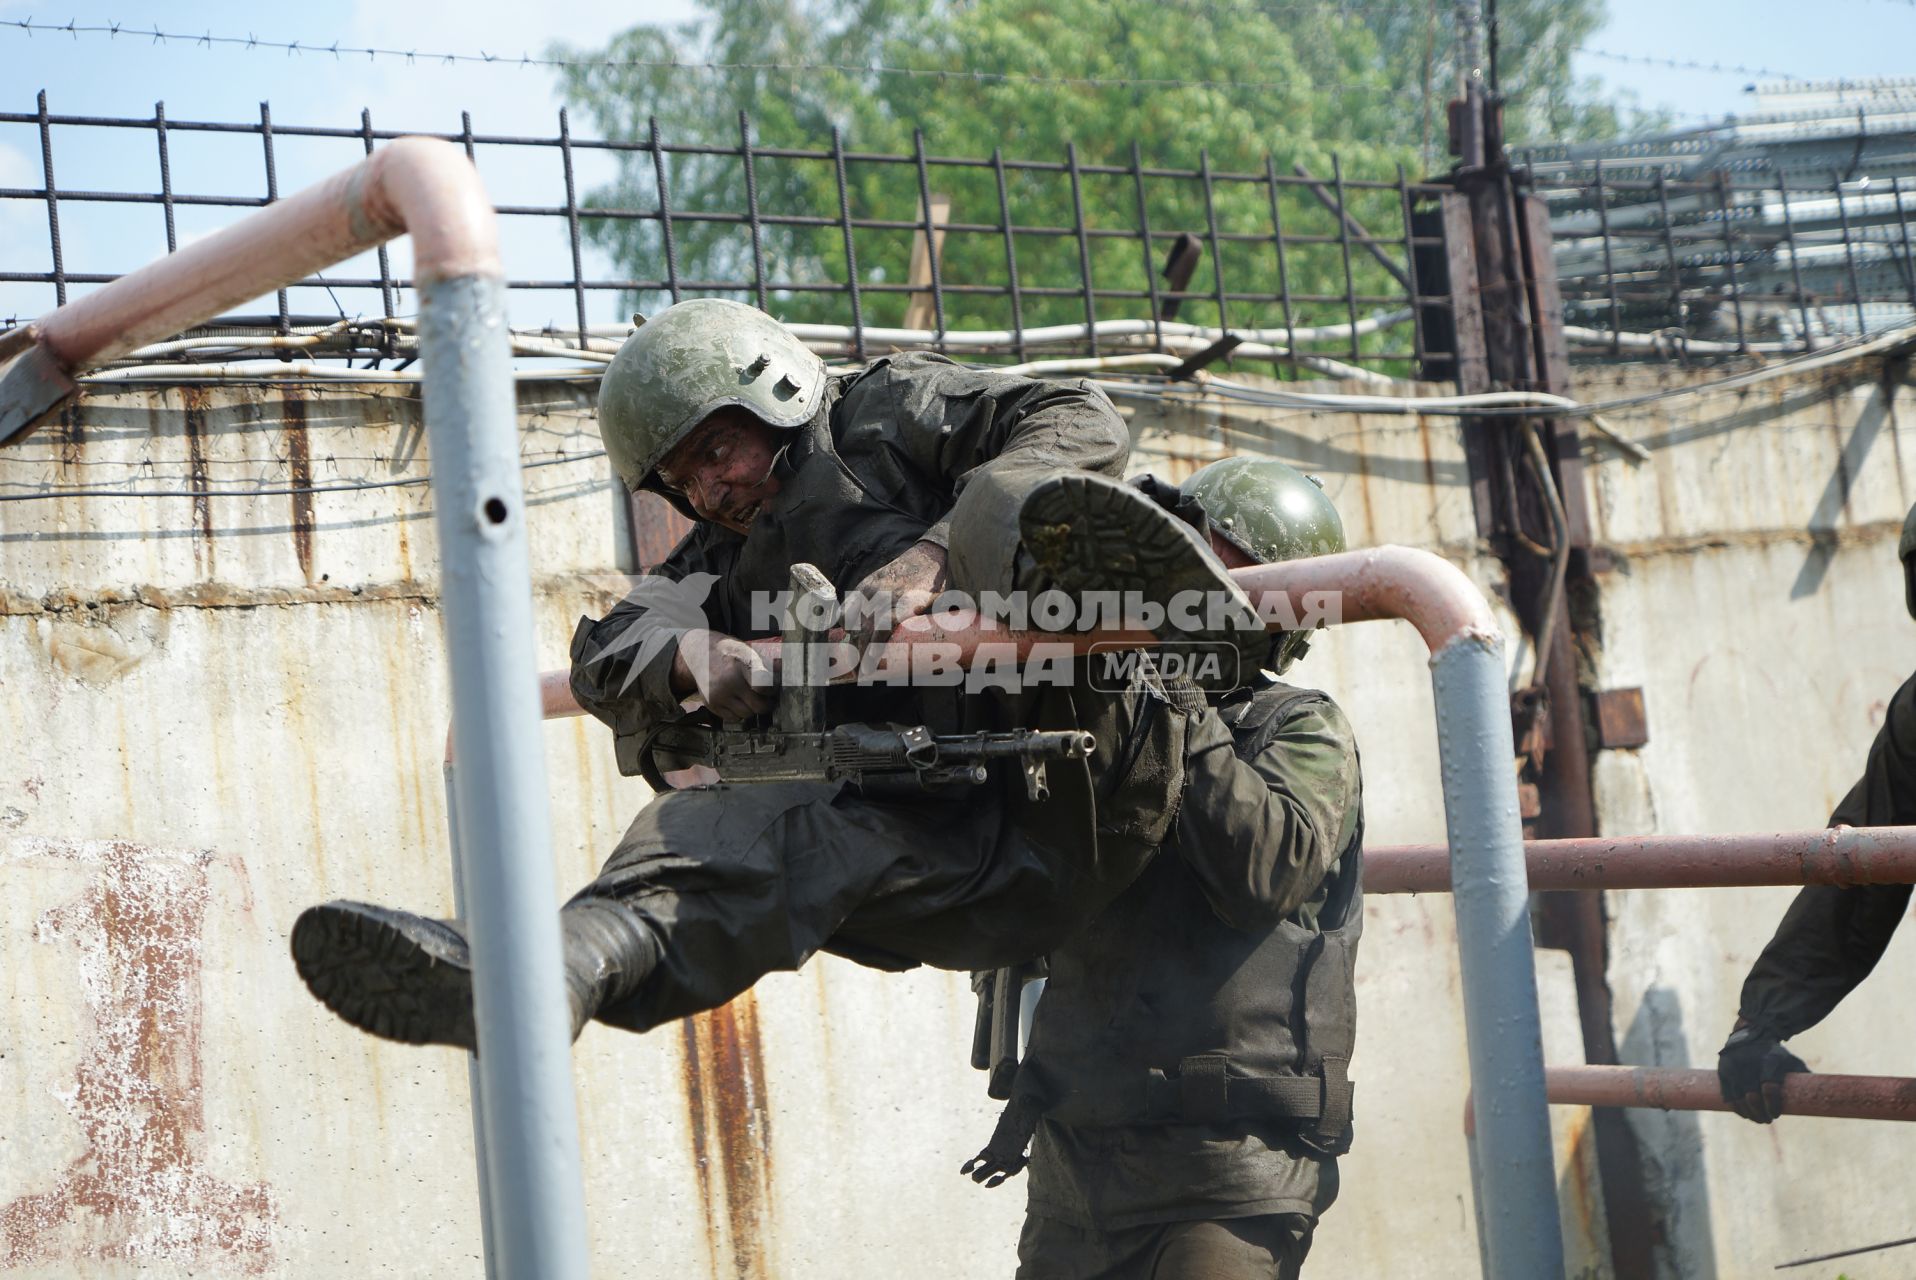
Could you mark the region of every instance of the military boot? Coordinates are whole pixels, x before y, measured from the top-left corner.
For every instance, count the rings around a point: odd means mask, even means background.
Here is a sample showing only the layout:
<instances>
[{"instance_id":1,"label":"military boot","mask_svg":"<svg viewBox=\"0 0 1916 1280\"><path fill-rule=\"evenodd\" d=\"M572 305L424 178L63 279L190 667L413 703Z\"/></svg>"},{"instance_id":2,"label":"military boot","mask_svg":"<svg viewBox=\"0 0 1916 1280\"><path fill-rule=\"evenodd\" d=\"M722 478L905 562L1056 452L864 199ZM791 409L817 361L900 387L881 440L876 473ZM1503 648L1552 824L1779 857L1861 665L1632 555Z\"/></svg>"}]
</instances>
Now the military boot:
<instances>
[{"instance_id":1,"label":"military boot","mask_svg":"<svg viewBox=\"0 0 1916 1280\"><path fill-rule=\"evenodd\" d=\"M1248 597L1194 528L1135 488L1091 473L1060 474L1038 484L1025 497L1020 512L1020 533L1046 587L1082 598L1086 592L1118 592L1127 607L1136 602L1164 611L1153 631L1168 646L1217 647L1237 655L1223 684L1239 684L1262 664L1270 638Z\"/></svg>"},{"instance_id":2,"label":"military boot","mask_svg":"<svg viewBox=\"0 0 1916 1280\"><path fill-rule=\"evenodd\" d=\"M292 950L297 969L316 998L349 1023L375 1035L405 1043L450 1045L476 1051L470 952L462 924L364 903L335 901L302 911L292 933ZM656 964L659 947L650 929L626 908L609 899L581 898L567 904L560 916L572 1039L599 1010L631 995Z\"/></svg>"}]
</instances>

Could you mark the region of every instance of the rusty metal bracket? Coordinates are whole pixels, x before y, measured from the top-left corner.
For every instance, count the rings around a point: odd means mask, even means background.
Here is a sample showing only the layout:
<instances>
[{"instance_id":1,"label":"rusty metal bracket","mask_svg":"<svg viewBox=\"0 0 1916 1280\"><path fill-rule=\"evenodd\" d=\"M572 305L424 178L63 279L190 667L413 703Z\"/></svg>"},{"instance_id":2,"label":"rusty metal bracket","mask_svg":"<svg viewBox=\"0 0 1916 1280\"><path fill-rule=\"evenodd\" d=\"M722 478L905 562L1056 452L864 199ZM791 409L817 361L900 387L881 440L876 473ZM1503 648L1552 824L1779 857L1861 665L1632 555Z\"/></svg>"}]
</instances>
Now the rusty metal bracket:
<instances>
[{"instance_id":1,"label":"rusty metal bracket","mask_svg":"<svg viewBox=\"0 0 1916 1280\"><path fill-rule=\"evenodd\" d=\"M1202 240L1192 232L1179 233L1172 245L1161 273L1167 283L1167 292L1177 294L1185 291L1203 255ZM1183 299L1174 296L1164 300L1160 310L1160 319L1170 320L1177 314Z\"/></svg>"},{"instance_id":2,"label":"rusty metal bracket","mask_svg":"<svg viewBox=\"0 0 1916 1280\"><path fill-rule=\"evenodd\" d=\"M1169 370L1167 376L1174 381L1189 381L1199 371L1218 360L1223 359L1244 342L1244 337L1227 332L1223 337L1194 353L1179 364Z\"/></svg>"},{"instance_id":3,"label":"rusty metal bracket","mask_svg":"<svg viewBox=\"0 0 1916 1280\"><path fill-rule=\"evenodd\" d=\"M1592 700L1597 732L1597 746L1601 749L1634 749L1646 745L1649 741L1643 691L1639 686L1599 691L1593 695Z\"/></svg>"}]
</instances>

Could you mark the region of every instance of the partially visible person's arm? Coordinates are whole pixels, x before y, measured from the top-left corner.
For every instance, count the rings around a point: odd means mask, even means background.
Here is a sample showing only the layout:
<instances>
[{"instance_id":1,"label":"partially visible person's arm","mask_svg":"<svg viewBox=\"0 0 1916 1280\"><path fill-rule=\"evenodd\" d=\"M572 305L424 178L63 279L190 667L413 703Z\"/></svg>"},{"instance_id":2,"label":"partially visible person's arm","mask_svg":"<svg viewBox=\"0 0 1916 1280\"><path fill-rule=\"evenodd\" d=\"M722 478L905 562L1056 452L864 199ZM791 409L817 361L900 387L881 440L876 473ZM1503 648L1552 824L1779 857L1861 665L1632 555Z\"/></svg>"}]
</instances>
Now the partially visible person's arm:
<instances>
[{"instance_id":1,"label":"partially visible person's arm","mask_svg":"<svg viewBox=\"0 0 1916 1280\"><path fill-rule=\"evenodd\" d=\"M1176 846L1221 921L1240 929L1262 928L1286 917L1311 898L1336 863L1359 818L1361 787L1354 736L1341 710L1325 699L1292 709L1273 741L1248 763L1237 756L1229 729L1213 710L1192 717L1186 758L1187 782L1176 828Z\"/></svg>"}]
</instances>

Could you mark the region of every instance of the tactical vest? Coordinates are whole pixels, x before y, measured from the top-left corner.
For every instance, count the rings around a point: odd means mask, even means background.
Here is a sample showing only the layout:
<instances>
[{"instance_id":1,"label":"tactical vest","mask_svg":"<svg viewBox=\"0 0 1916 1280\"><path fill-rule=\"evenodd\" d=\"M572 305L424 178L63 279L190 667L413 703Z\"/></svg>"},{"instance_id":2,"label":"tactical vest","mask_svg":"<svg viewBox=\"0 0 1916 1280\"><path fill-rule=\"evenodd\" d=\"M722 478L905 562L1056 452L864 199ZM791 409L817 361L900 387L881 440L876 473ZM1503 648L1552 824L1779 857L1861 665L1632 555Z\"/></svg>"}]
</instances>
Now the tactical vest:
<instances>
[{"instance_id":1,"label":"tactical vest","mask_svg":"<svg viewBox=\"0 0 1916 1280\"><path fill-rule=\"evenodd\" d=\"M1235 931L1219 922L1173 845L1167 845L1139 879L1086 930L1047 958L1051 974L1011 1098L975 1175L1014 1173L1023 1167L1025 1148L1040 1116L1074 1127L1277 1122L1294 1131L1300 1143L1327 1155L1341 1154L1350 1143L1352 1086L1347 1071L1355 1035L1354 965L1362 923L1361 812L1352 834L1318 892L1293 915L1262 932ZM1322 693L1273 684L1219 705L1240 759L1251 760L1268 748L1292 714L1326 698Z\"/></svg>"}]
</instances>

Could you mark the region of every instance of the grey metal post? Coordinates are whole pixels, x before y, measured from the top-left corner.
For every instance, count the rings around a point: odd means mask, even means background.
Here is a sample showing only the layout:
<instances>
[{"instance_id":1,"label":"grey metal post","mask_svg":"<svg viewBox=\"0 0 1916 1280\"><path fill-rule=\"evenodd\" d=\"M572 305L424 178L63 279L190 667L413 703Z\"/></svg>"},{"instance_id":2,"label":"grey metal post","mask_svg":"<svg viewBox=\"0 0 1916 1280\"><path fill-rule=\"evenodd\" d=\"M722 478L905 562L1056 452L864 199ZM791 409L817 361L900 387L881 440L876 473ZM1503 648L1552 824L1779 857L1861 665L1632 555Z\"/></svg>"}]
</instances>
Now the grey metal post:
<instances>
[{"instance_id":1,"label":"grey metal post","mask_svg":"<svg viewBox=\"0 0 1916 1280\"><path fill-rule=\"evenodd\" d=\"M493 1234L492 1203L487 1163L483 1108L483 1078L477 1054L469 1054L467 1059L470 1109L472 1122L477 1183L479 1188L483 1262L487 1280L497 1280L498 1257ZM465 866L459 836L456 794L456 764L448 758L442 768L446 800L449 842L454 876L454 914L463 920L466 915Z\"/></svg>"},{"instance_id":2,"label":"grey metal post","mask_svg":"<svg viewBox=\"0 0 1916 1280\"><path fill-rule=\"evenodd\" d=\"M503 279L479 273L422 282L420 337L435 513L442 563L441 607L448 647L457 773L454 808L463 856L466 924L472 947L477 1038L486 1076L480 1098L493 1241L500 1277L584 1280L587 1270L583 1182L552 863L531 610L531 587Z\"/></svg>"},{"instance_id":3,"label":"grey metal post","mask_svg":"<svg viewBox=\"0 0 1916 1280\"><path fill-rule=\"evenodd\" d=\"M1479 1153L1474 1118L1466 1118L1465 1135L1472 1196L1473 1219L1477 1235L1480 1270L1484 1276L1489 1276L1491 1271L1484 1220L1484 1203Z\"/></svg>"},{"instance_id":4,"label":"grey metal post","mask_svg":"<svg viewBox=\"0 0 1916 1280\"><path fill-rule=\"evenodd\" d=\"M1546 1093L1521 823L1512 771L1515 754L1509 715L1502 640L1468 630L1458 633L1431 658L1472 1090L1475 1101L1480 1233L1487 1275L1495 1280L1539 1280L1563 1276L1563 1253Z\"/></svg>"}]
</instances>

